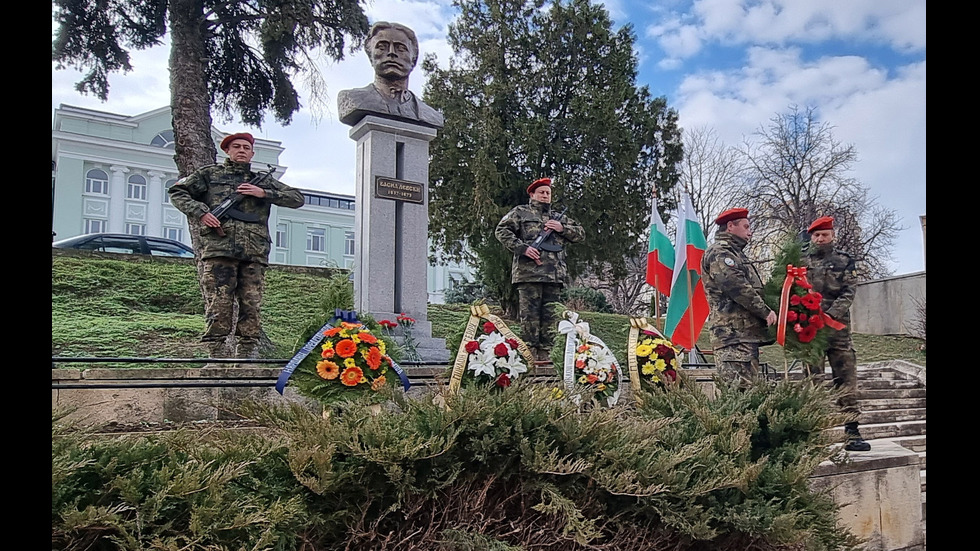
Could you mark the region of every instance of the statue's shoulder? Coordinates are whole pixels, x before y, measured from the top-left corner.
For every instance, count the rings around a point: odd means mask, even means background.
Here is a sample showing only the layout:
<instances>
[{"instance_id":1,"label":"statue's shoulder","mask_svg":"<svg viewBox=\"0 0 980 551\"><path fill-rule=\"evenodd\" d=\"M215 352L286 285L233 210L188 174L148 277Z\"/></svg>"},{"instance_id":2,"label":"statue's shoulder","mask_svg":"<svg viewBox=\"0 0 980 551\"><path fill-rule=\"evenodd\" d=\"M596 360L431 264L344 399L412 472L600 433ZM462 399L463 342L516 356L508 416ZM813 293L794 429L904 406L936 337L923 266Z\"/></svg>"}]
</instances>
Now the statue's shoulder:
<instances>
[{"instance_id":1,"label":"statue's shoulder","mask_svg":"<svg viewBox=\"0 0 980 551\"><path fill-rule=\"evenodd\" d=\"M418 105L419 119L424 122L432 126L439 128L444 127L444 116L441 111L439 111L422 101L422 99L417 97Z\"/></svg>"}]
</instances>

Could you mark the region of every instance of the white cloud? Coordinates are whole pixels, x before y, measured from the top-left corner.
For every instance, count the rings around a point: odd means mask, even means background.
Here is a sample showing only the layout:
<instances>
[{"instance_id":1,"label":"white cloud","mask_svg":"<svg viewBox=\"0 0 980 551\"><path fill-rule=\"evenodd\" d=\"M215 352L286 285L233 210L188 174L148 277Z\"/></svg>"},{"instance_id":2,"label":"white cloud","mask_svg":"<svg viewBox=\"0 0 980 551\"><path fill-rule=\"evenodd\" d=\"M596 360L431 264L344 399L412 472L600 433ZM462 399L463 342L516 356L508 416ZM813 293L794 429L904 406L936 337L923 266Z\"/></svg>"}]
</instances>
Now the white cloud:
<instances>
[{"instance_id":1,"label":"white cloud","mask_svg":"<svg viewBox=\"0 0 980 551\"><path fill-rule=\"evenodd\" d=\"M901 68L891 76L855 56L826 56L810 63L803 62L797 49L776 50L763 48L751 48L745 67L726 71L706 71L687 76L679 87L676 105L682 127L710 126L729 145L741 143L778 113L785 113L791 105L818 107L821 121L833 126L833 136L840 142L854 145L859 157L851 175L869 188L880 206L896 211L905 229L895 243L896 263L892 266L904 273L923 269L921 234L917 217L925 212L926 167L925 146L925 61Z\"/></svg>"},{"instance_id":2,"label":"white cloud","mask_svg":"<svg viewBox=\"0 0 980 551\"><path fill-rule=\"evenodd\" d=\"M925 0L850 0L846 2L830 0L696 0L683 12L673 11L647 29L647 35L657 37L668 56L689 57L697 54L701 49L693 47L692 38L697 37L698 41L727 45L744 44L762 44L813 43L824 40L837 39L860 44L888 45L902 52L925 51Z\"/></svg>"}]
</instances>

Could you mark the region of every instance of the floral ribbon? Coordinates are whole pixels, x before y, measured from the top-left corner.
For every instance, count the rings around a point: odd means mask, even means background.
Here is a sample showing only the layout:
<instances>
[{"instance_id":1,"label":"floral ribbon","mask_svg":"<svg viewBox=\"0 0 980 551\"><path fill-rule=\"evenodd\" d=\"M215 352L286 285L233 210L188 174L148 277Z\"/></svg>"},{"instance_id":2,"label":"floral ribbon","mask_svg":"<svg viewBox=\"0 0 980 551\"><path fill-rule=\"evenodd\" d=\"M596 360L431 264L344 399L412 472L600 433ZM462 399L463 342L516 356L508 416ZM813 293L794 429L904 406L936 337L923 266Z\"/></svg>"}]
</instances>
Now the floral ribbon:
<instances>
[{"instance_id":1,"label":"floral ribbon","mask_svg":"<svg viewBox=\"0 0 980 551\"><path fill-rule=\"evenodd\" d=\"M495 315L490 313L489 307L485 304L470 305L470 315L457 351L450 380L449 391L454 394L458 392L469 355L465 348L466 344L474 338L481 319L488 319L504 337L513 339L518 342L518 351L524 359L529 367L529 372L534 364L534 360L526 344L512 332L502 319Z\"/></svg>"},{"instance_id":2,"label":"floral ribbon","mask_svg":"<svg viewBox=\"0 0 980 551\"><path fill-rule=\"evenodd\" d=\"M630 328L628 338L628 364L630 376L630 386L639 402L640 378L636 357L636 350L639 334L641 330L650 331L662 337L663 335L652 326L648 322L645 317L633 318L629 318Z\"/></svg>"},{"instance_id":3,"label":"floral ribbon","mask_svg":"<svg viewBox=\"0 0 980 551\"><path fill-rule=\"evenodd\" d=\"M565 314L568 319L560 321L558 325L558 332L566 335L566 340L563 359L563 380L565 388L571 392L574 388L575 383L574 368L574 358L576 347L576 338L585 343L593 343L608 349L610 348L599 338L591 334L589 324L585 322L578 322L579 314L566 310ZM622 372L621 365L609 349L609 352L617 367L617 390L606 400L611 407L618 402L622 380ZM576 394L572 400L577 404L580 399Z\"/></svg>"},{"instance_id":4,"label":"floral ribbon","mask_svg":"<svg viewBox=\"0 0 980 551\"><path fill-rule=\"evenodd\" d=\"M789 304L789 296L794 283L798 283L803 287L809 289L811 286L806 277L807 267L795 267L789 263L786 268L786 275L781 292L779 305L777 333L776 340L779 345L785 346L785 342L787 322L787 315ZM846 325L838 322L821 310L820 313L826 325L836 330L844 329Z\"/></svg>"}]
</instances>

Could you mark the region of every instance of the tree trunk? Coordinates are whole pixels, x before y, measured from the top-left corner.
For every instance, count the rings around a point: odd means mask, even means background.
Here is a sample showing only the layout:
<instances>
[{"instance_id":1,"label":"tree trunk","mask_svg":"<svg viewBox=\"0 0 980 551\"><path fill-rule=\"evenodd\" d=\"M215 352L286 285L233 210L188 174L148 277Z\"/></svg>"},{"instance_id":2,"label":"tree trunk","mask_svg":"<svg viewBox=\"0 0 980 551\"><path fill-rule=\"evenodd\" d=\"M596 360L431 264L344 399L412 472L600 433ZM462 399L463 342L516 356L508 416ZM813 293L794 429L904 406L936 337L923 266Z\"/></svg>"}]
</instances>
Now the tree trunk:
<instances>
[{"instance_id":1,"label":"tree trunk","mask_svg":"<svg viewBox=\"0 0 980 551\"><path fill-rule=\"evenodd\" d=\"M178 169L179 177L185 177L200 167L215 164L216 150L211 134L210 97L207 78L207 53L204 32L205 27L204 8L201 0L170 0L169 16L171 48L169 61L172 121L175 145L174 159ZM201 222L188 216L188 230L195 257L199 286L203 279L203 264L201 258L200 234Z\"/></svg>"}]
</instances>

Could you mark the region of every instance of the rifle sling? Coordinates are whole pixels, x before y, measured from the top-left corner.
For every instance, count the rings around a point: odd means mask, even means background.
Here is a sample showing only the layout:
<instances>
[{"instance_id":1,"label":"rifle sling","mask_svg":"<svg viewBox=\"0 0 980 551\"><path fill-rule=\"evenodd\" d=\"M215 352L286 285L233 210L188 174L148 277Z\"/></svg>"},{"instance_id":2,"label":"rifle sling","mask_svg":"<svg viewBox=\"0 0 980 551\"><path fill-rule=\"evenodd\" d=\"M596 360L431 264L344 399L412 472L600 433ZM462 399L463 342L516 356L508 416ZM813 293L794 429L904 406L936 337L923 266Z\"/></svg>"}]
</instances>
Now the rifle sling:
<instances>
[{"instance_id":1,"label":"rifle sling","mask_svg":"<svg viewBox=\"0 0 980 551\"><path fill-rule=\"evenodd\" d=\"M258 215L244 212L234 208L229 208L225 214L226 217L246 222L260 222L262 218Z\"/></svg>"}]
</instances>

